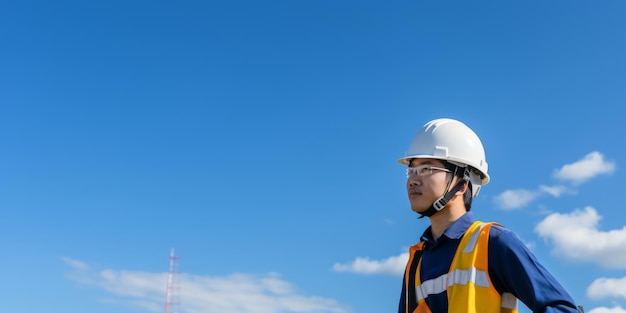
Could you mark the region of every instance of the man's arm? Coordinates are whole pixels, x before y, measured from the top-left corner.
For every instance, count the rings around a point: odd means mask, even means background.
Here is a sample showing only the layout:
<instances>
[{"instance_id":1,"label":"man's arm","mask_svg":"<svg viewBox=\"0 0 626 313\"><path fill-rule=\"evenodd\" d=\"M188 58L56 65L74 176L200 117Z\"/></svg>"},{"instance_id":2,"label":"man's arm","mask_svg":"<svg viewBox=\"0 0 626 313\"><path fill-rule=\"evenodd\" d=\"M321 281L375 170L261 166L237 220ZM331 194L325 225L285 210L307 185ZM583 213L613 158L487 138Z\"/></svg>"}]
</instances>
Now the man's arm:
<instances>
[{"instance_id":1,"label":"man's arm","mask_svg":"<svg viewBox=\"0 0 626 313\"><path fill-rule=\"evenodd\" d=\"M533 254L523 243L516 234L507 229L497 226L491 228L489 243L489 274L495 288L501 293L510 292L534 312L561 313L578 313L578 309L572 298L546 268L541 265Z\"/></svg>"}]
</instances>

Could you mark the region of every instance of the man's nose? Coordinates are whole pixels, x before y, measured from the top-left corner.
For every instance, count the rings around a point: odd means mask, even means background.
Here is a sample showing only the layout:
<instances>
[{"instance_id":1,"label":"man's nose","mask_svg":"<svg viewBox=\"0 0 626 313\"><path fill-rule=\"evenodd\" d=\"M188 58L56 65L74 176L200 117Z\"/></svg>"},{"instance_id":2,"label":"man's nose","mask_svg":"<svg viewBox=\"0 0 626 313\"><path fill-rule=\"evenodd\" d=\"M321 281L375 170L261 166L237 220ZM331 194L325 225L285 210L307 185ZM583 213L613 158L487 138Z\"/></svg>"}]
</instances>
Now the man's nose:
<instances>
[{"instance_id":1,"label":"man's nose","mask_svg":"<svg viewBox=\"0 0 626 313\"><path fill-rule=\"evenodd\" d=\"M418 185L422 183L421 178L421 177L420 177L416 175L409 177L407 183L410 186Z\"/></svg>"}]
</instances>

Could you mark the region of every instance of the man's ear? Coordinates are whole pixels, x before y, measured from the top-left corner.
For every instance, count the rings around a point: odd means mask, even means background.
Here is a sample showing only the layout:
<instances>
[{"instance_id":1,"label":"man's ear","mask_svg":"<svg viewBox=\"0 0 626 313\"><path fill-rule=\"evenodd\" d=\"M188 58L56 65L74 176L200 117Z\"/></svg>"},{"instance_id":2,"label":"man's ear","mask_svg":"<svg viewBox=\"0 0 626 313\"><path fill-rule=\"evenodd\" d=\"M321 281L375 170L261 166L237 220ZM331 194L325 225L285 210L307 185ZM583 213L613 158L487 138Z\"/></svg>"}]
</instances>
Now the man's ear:
<instances>
[{"instance_id":1,"label":"man's ear","mask_svg":"<svg viewBox=\"0 0 626 313\"><path fill-rule=\"evenodd\" d=\"M469 183L470 182L466 181L461 188L456 194L463 195L464 195L464 194L469 187Z\"/></svg>"}]
</instances>

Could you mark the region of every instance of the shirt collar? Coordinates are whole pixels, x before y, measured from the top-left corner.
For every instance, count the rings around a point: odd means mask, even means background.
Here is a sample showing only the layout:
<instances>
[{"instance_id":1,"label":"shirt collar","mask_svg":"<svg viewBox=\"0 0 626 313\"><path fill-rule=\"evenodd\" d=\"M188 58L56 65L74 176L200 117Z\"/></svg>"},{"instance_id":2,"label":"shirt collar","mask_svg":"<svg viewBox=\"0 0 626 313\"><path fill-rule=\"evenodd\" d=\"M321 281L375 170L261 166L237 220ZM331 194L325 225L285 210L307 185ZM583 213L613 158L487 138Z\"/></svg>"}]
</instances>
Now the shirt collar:
<instances>
[{"instance_id":1,"label":"shirt collar","mask_svg":"<svg viewBox=\"0 0 626 313\"><path fill-rule=\"evenodd\" d=\"M461 238L466 231L471 225L474 221L473 213L467 212L463 215L447 228L442 235L450 239L457 239ZM431 227L430 225L424 232L421 237L422 240L429 242L436 242L436 241L432 234Z\"/></svg>"}]
</instances>

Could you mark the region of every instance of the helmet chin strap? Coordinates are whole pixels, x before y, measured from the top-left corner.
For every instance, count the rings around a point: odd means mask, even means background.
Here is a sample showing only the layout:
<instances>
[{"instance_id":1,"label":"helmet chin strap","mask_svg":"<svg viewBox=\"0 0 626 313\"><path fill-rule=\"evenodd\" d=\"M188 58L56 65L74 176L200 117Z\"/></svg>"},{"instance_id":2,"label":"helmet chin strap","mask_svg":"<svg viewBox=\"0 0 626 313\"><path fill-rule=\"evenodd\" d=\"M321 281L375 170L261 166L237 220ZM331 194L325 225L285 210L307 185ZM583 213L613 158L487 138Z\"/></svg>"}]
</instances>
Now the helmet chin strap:
<instances>
[{"instance_id":1,"label":"helmet chin strap","mask_svg":"<svg viewBox=\"0 0 626 313\"><path fill-rule=\"evenodd\" d=\"M462 179L450 190L448 191L442 196L435 201L428 209L423 212L417 212L420 214L420 218L429 217L442 210L445 206L452 198L463 186L463 185L470 180L468 167L465 166ZM448 189L453 179L456 175L457 171L460 167L457 166L455 169L454 174L451 178L446 189Z\"/></svg>"}]
</instances>

